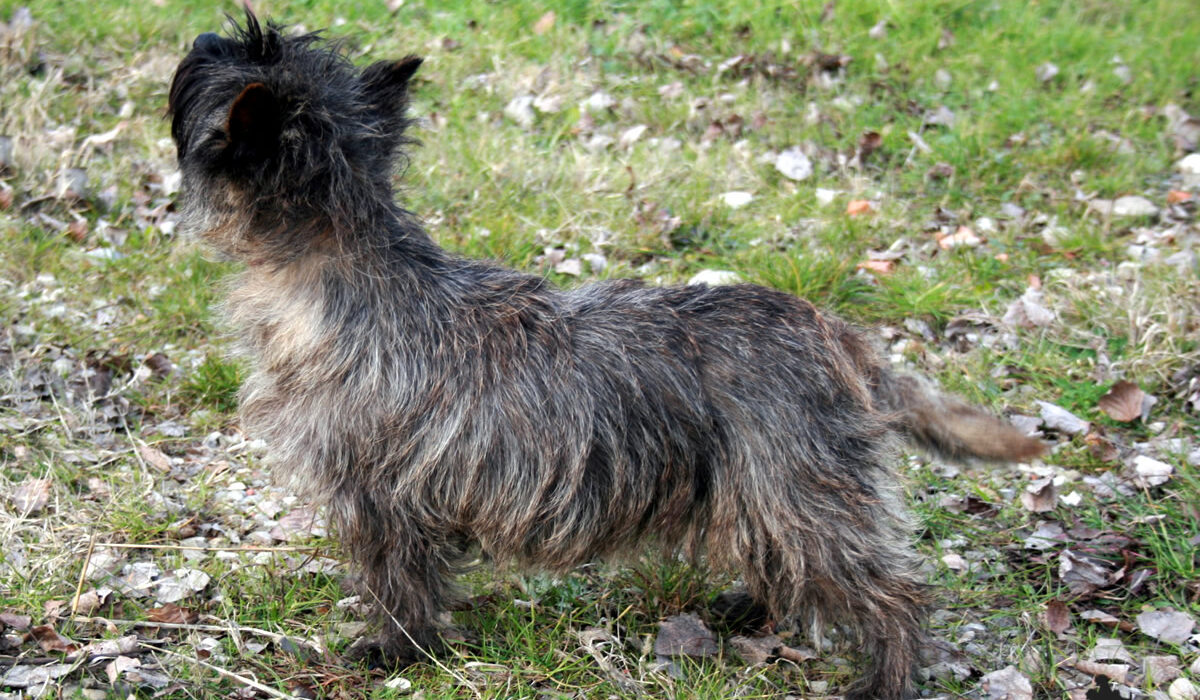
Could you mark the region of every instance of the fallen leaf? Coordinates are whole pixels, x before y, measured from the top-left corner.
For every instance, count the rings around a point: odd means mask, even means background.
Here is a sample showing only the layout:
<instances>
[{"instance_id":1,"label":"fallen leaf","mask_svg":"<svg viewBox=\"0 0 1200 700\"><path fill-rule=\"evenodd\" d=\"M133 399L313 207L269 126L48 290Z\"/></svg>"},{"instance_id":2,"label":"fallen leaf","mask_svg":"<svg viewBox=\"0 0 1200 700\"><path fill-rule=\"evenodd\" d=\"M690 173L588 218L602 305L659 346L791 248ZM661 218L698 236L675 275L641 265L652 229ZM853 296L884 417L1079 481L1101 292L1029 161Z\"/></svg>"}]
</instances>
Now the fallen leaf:
<instances>
[{"instance_id":1,"label":"fallen leaf","mask_svg":"<svg viewBox=\"0 0 1200 700\"><path fill-rule=\"evenodd\" d=\"M533 25L532 30L536 35L543 35L552 29L556 20L556 15L554 11L548 11L539 18Z\"/></svg>"},{"instance_id":2,"label":"fallen leaf","mask_svg":"<svg viewBox=\"0 0 1200 700\"><path fill-rule=\"evenodd\" d=\"M0 686L7 688L30 688L43 689L56 687L51 681L77 670L77 665L73 663L67 664L50 664L38 666L22 665L13 666L0 676Z\"/></svg>"},{"instance_id":3,"label":"fallen leaf","mask_svg":"<svg viewBox=\"0 0 1200 700\"><path fill-rule=\"evenodd\" d=\"M1149 488L1161 485L1169 481L1174 472L1174 466L1144 455L1139 455L1133 458L1133 474L1130 480L1140 488Z\"/></svg>"},{"instance_id":4,"label":"fallen leaf","mask_svg":"<svg viewBox=\"0 0 1200 700\"><path fill-rule=\"evenodd\" d=\"M51 625L41 625L32 628L29 633L32 638L37 641L43 651L52 652L62 652L67 653L75 651L80 647L77 644L59 635Z\"/></svg>"},{"instance_id":5,"label":"fallen leaf","mask_svg":"<svg viewBox=\"0 0 1200 700\"><path fill-rule=\"evenodd\" d=\"M1069 435L1085 433L1090 429L1090 422L1081 419L1065 409L1048 402L1039 400L1035 402L1042 408L1040 414L1045 427Z\"/></svg>"},{"instance_id":6,"label":"fallen leaf","mask_svg":"<svg viewBox=\"0 0 1200 700\"><path fill-rule=\"evenodd\" d=\"M1108 613L1100 610L1092 609L1084 611L1079 615L1081 619L1108 627L1117 627L1120 623L1119 619Z\"/></svg>"},{"instance_id":7,"label":"fallen leaf","mask_svg":"<svg viewBox=\"0 0 1200 700\"><path fill-rule=\"evenodd\" d=\"M15 509L23 516L34 514L44 509L49 502L51 481L47 479L28 479L17 487L9 497Z\"/></svg>"},{"instance_id":8,"label":"fallen leaf","mask_svg":"<svg viewBox=\"0 0 1200 700\"><path fill-rule=\"evenodd\" d=\"M894 260L867 260L857 264L857 269L863 269L878 274L887 274L893 271L894 264Z\"/></svg>"},{"instance_id":9,"label":"fallen leaf","mask_svg":"<svg viewBox=\"0 0 1200 700\"><path fill-rule=\"evenodd\" d=\"M1195 625L1194 620L1188 615L1184 613L1170 610L1150 611L1139 614L1135 620L1139 629L1145 634L1159 640L1174 644L1181 644L1188 639Z\"/></svg>"},{"instance_id":10,"label":"fallen leaf","mask_svg":"<svg viewBox=\"0 0 1200 700\"><path fill-rule=\"evenodd\" d=\"M104 596L96 589L81 593L78 597L73 599L73 609L75 613L85 615L90 615L98 609L103 603L107 593L112 591L106 591Z\"/></svg>"},{"instance_id":11,"label":"fallen leaf","mask_svg":"<svg viewBox=\"0 0 1200 700\"><path fill-rule=\"evenodd\" d=\"M937 238L938 246L944 250L957 247L976 247L984 241L968 226L959 226L954 234L940 235Z\"/></svg>"},{"instance_id":12,"label":"fallen leaf","mask_svg":"<svg viewBox=\"0 0 1200 700\"><path fill-rule=\"evenodd\" d=\"M1040 522L1035 530L1024 541L1025 549L1044 550L1052 549L1066 542L1066 535L1061 525L1055 522Z\"/></svg>"},{"instance_id":13,"label":"fallen leaf","mask_svg":"<svg viewBox=\"0 0 1200 700\"><path fill-rule=\"evenodd\" d=\"M655 656L665 657L686 656L694 658L702 658L716 655L720 649L715 636L707 629L699 618L691 614L684 614L671 617L661 623L654 645Z\"/></svg>"},{"instance_id":14,"label":"fallen leaf","mask_svg":"<svg viewBox=\"0 0 1200 700\"><path fill-rule=\"evenodd\" d=\"M799 664L816 658L816 654L805 648L797 648L784 645L779 647L776 652L780 658Z\"/></svg>"},{"instance_id":15,"label":"fallen leaf","mask_svg":"<svg viewBox=\"0 0 1200 700\"><path fill-rule=\"evenodd\" d=\"M1020 501L1023 507L1030 512L1040 513L1049 511L1055 508L1057 501L1057 489L1054 484L1053 478L1048 477L1034 481L1027 485L1020 495Z\"/></svg>"},{"instance_id":16,"label":"fallen leaf","mask_svg":"<svg viewBox=\"0 0 1200 700\"><path fill-rule=\"evenodd\" d=\"M1079 660L1074 665L1075 669L1093 676L1104 676L1116 682L1124 684L1131 667L1125 664L1106 664L1093 661L1083 660Z\"/></svg>"},{"instance_id":17,"label":"fallen leaf","mask_svg":"<svg viewBox=\"0 0 1200 700\"><path fill-rule=\"evenodd\" d=\"M955 173L955 167L949 164L943 162L939 162L929 168L925 175L927 179L936 180L944 180L952 177Z\"/></svg>"},{"instance_id":18,"label":"fallen leaf","mask_svg":"<svg viewBox=\"0 0 1200 700\"><path fill-rule=\"evenodd\" d=\"M161 607L153 608L146 611L147 619L152 622L157 622L177 624L188 624L193 623L200 617L197 612L181 607L173 603L169 603Z\"/></svg>"},{"instance_id":19,"label":"fallen leaf","mask_svg":"<svg viewBox=\"0 0 1200 700\"><path fill-rule=\"evenodd\" d=\"M985 697L995 700L1032 700L1033 696L1032 686L1029 680L1014 667L1010 665L1003 669L986 674L981 680L981 688L989 694Z\"/></svg>"},{"instance_id":20,"label":"fallen leaf","mask_svg":"<svg viewBox=\"0 0 1200 700\"><path fill-rule=\"evenodd\" d=\"M1178 190L1171 190L1167 192L1166 200L1168 204L1178 204L1192 200L1193 196L1190 192Z\"/></svg>"},{"instance_id":21,"label":"fallen leaf","mask_svg":"<svg viewBox=\"0 0 1200 700\"><path fill-rule=\"evenodd\" d=\"M119 679L122 673L127 670L137 668L141 666L140 660L136 658L124 656L118 656L105 666L105 671L110 683L116 683Z\"/></svg>"},{"instance_id":22,"label":"fallen leaf","mask_svg":"<svg viewBox=\"0 0 1200 700\"><path fill-rule=\"evenodd\" d=\"M1098 400L1097 406L1111 418L1118 421L1126 422L1135 420L1143 415L1143 406L1148 397L1136 384L1124 380L1120 380L1114 384L1108 392Z\"/></svg>"},{"instance_id":23,"label":"fallen leaf","mask_svg":"<svg viewBox=\"0 0 1200 700\"><path fill-rule=\"evenodd\" d=\"M1094 661L1116 661L1133 664L1134 662L1133 657L1124 646L1122 642L1118 639L1112 638L1097 638L1095 646L1088 652L1088 659Z\"/></svg>"},{"instance_id":24,"label":"fallen leaf","mask_svg":"<svg viewBox=\"0 0 1200 700\"><path fill-rule=\"evenodd\" d=\"M868 200L851 200L848 204L846 210L846 214L851 217L863 215L868 215L872 213L874 209L872 203Z\"/></svg>"},{"instance_id":25,"label":"fallen leaf","mask_svg":"<svg viewBox=\"0 0 1200 700\"><path fill-rule=\"evenodd\" d=\"M1043 305L1043 291L1031 286L1023 293L1022 297L1010 303L1002 320L1007 325L1014 328L1035 328L1049 326L1055 319L1055 314Z\"/></svg>"},{"instance_id":26,"label":"fallen leaf","mask_svg":"<svg viewBox=\"0 0 1200 700\"><path fill-rule=\"evenodd\" d=\"M781 639L774 635L767 635L759 637L749 637L738 635L727 640L747 664L753 665L765 663L776 654L776 650L782 645Z\"/></svg>"},{"instance_id":27,"label":"fallen leaf","mask_svg":"<svg viewBox=\"0 0 1200 700\"><path fill-rule=\"evenodd\" d=\"M1169 682L1179 677L1182 672L1179 658L1172 656L1151 655L1143 658L1142 665L1142 671L1147 681L1154 685Z\"/></svg>"},{"instance_id":28,"label":"fallen leaf","mask_svg":"<svg viewBox=\"0 0 1200 700\"><path fill-rule=\"evenodd\" d=\"M1070 613L1068 606L1063 602L1056 599L1052 599L1046 603L1044 614L1045 622L1048 629L1056 634L1061 634L1071 628Z\"/></svg>"},{"instance_id":29,"label":"fallen leaf","mask_svg":"<svg viewBox=\"0 0 1200 700\"><path fill-rule=\"evenodd\" d=\"M165 474L171 472L171 462L169 457L159 450L148 445L143 444L137 447L138 454L148 465Z\"/></svg>"},{"instance_id":30,"label":"fallen leaf","mask_svg":"<svg viewBox=\"0 0 1200 700\"><path fill-rule=\"evenodd\" d=\"M882 136L877 131L866 131L860 138L858 146L859 163L866 163L870 156L882 146Z\"/></svg>"},{"instance_id":31,"label":"fallen leaf","mask_svg":"<svg viewBox=\"0 0 1200 700\"><path fill-rule=\"evenodd\" d=\"M1108 586L1112 581L1109 570L1106 565L1097 560L1076 553L1070 549L1061 551L1059 558L1059 576L1074 596L1087 596L1102 588Z\"/></svg>"}]
</instances>

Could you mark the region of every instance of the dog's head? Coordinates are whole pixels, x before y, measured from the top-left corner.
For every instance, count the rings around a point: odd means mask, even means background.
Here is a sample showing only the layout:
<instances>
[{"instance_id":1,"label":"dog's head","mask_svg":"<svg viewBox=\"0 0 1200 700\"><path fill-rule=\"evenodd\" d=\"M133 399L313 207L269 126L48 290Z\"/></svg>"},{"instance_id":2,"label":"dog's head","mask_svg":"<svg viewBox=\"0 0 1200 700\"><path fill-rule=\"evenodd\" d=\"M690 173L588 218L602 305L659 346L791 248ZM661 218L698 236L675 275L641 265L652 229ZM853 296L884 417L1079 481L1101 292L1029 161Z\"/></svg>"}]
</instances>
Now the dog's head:
<instances>
[{"instance_id":1,"label":"dog's head","mask_svg":"<svg viewBox=\"0 0 1200 700\"><path fill-rule=\"evenodd\" d=\"M244 222L241 228L259 228L319 218L320 214L359 211L363 197L385 196L390 200L390 178L409 123L406 116L409 82L423 60L414 56L357 68L346 58L339 45L314 34L288 36L276 25L263 26L248 9L244 26L232 21L230 35L200 34L174 74L169 94L168 113L185 186L185 209L207 207L252 209L272 221ZM232 224L211 222L212 211L190 213L201 233Z\"/></svg>"}]
</instances>

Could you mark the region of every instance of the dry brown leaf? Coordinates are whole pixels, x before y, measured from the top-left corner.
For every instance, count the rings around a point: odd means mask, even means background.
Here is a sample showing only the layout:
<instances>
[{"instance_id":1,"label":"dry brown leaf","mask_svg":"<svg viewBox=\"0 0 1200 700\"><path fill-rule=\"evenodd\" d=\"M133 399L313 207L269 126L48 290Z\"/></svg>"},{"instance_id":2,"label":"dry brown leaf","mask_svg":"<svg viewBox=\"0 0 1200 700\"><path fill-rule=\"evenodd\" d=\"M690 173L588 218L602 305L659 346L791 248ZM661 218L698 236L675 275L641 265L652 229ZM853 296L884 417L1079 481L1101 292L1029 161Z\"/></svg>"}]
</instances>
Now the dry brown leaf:
<instances>
[{"instance_id":1,"label":"dry brown leaf","mask_svg":"<svg viewBox=\"0 0 1200 700\"><path fill-rule=\"evenodd\" d=\"M539 18L533 25L532 30L536 35L543 35L552 29L556 20L556 15L554 11L548 11Z\"/></svg>"},{"instance_id":2,"label":"dry brown leaf","mask_svg":"<svg viewBox=\"0 0 1200 700\"><path fill-rule=\"evenodd\" d=\"M170 458L159 450L148 445L138 445L137 449L140 456L148 465L165 474L170 472L171 468Z\"/></svg>"},{"instance_id":3,"label":"dry brown leaf","mask_svg":"<svg viewBox=\"0 0 1200 700\"><path fill-rule=\"evenodd\" d=\"M894 267L894 260L867 260L857 264L857 269L861 269L878 274L888 274L892 272Z\"/></svg>"},{"instance_id":4,"label":"dry brown leaf","mask_svg":"<svg viewBox=\"0 0 1200 700\"><path fill-rule=\"evenodd\" d=\"M960 225L953 234L942 235L938 235L937 239L939 247L945 250L956 247L964 246L967 247L976 247L984 241L968 226Z\"/></svg>"},{"instance_id":5,"label":"dry brown leaf","mask_svg":"<svg viewBox=\"0 0 1200 700\"><path fill-rule=\"evenodd\" d=\"M99 592L94 589L82 593L77 597L73 599L73 609L76 614L90 615L98 609L103 603L104 596Z\"/></svg>"},{"instance_id":6,"label":"dry brown leaf","mask_svg":"<svg viewBox=\"0 0 1200 700\"><path fill-rule=\"evenodd\" d=\"M803 648L795 648L784 645L779 647L776 651L777 655L781 658L799 664L813 659L817 657L813 652Z\"/></svg>"},{"instance_id":7,"label":"dry brown leaf","mask_svg":"<svg viewBox=\"0 0 1200 700\"><path fill-rule=\"evenodd\" d=\"M59 635L51 625L41 625L32 628L29 633L32 638L37 641L43 651L52 652L60 652L69 653L77 650L80 647L75 643Z\"/></svg>"},{"instance_id":8,"label":"dry brown leaf","mask_svg":"<svg viewBox=\"0 0 1200 700\"><path fill-rule=\"evenodd\" d=\"M156 622L178 624L190 624L195 622L200 617L197 612L181 607L173 603L169 603L159 608L152 608L147 611L147 617L149 621Z\"/></svg>"},{"instance_id":9,"label":"dry brown leaf","mask_svg":"<svg viewBox=\"0 0 1200 700\"><path fill-rule=\"evenodd\" d=\"M1193 199L1193 196L1190 192L1178 190L1171 190L1167 192L1166 200L1168 204L1179 204Z\"/></svg>"},{"instance_id":10,"label":"dry brown leaf","mask_svg":"<svg viewBox=\"0 0 1200 700\"><path fill-rule=\"evenodd\" d=\"M1065 603L1057 599L1053 599L1047 602L1044 614L1047 628L1056 634L1061 634L1071 628L1070 614L1069 609Z\"/></svg>"},{"instance_id":11,"label":"dry brown leaf","mask_svg":"<svg viewBox=\"0 0 1200 700\"><path fill-rule=\"evenodd\" d=\"M1107 394L1100 398L1097 403L1098 407L1114 420L1125 422L1136 420L1142 416L1144 405L1148 397L1136 384L1125 380L1120 380L1113 385Z\"/></svg>"},{"instance_id":12,"label":"dry brown leaf","mask_svg":"<svg viewBox=\"0 0 1200 700\"><path fill-rule=\"evenodd\" d=\"M851 217L863 215L868 215L872 213L874 208L872 204L869 200L851 200L847 205L846 214Z\"/></svg>"},{"instance_id":13,"label":"dry brown leaf","mask_svg":"<svg viewBox=\"0 0 1200 700\"><path fill-rule=\"evenodd\" d=\"M86 219L78 219L72 221L67 227L67 235L69 239L76 243L82 243L86 241L89 230L89 226Z\"/></svg>"},{"instance_id":14,"label":"dry brown leaf","mask_svg":"<svg viewBox=\"0 0 1200 700\"><path fill-rule=\"evenodd\" d=\"M49 501L51 481L47 479L29 479L18 486L13 492L10 499L15 509L24 517L38 512L45 508Z\"/></svg>"},{"instance_id":15,"label":"dry brown leaf","mask_svg":"<svg viewBox=\"0 0 1200 700\"><path fill-rule=\"evenodd\" d=\"M1032 482L1020 493L1020 502L1025 509L1031 512L1040 513L1049 511L1054 509L1057 503L1057 491L1052 478L1047 477Z\"/></svg>"},{"instance_id":16,"label":"dry brown leaf","mask_svg":"<svg viewBox=\"0 0 1200 700\"><path fill-rule=\"evenodd\" d=\"M1087 596L1111 584L1113 579L1108 569L1102 561L1081 555L1069 550L1063 550L1059 557L1059 574L1062 581L1066 584L1073 595L1078 596Z\"/></svg>"},{"instance_id":17,"label":"dry brown leaf","mask_svg":"<svg viewBox=\"0 0 1200 700\"><path fill-rule=\"evenodd\" d=\"M1116 682L1124 684L1130 668L1128 665L1119 663L1115 664L1108 664L1085 660L1080 660L1075 663L1074 667L1081 672L1094 676L1104 676Z\"/></svg>"},{"instance_id":18,"label":"dry brown leaf","mask_svg":"<svg viewBox=\"0 0 1200 700\"><path fill-rule=\"evenodd\" d=\"M866 163L870 156L882 146L882 137L877 131L867 131L860 136L859 145L859 159L861 163Z\"/></svg>"},{"instance_id":19,"label":"dry brown leaf","mask_svg":"<svg viewBox=\"0 0 1200 700\"><path fill-rule=\"evenodd\" d=\"M699 658L717 655L720 649L714 634L706 628L700 618L690 614L681 614L669 618L661 623L654 647L654 655L665 657L684 656Z\"/></svg>"},{"instance_id":20,"label":"dry brown leaf","mask_svg":"<svg viewBox=\"0 0 1200 700\"><path fill-rule=\"evenodd\" d=\"M750 665L765 663L772 657L776 655L776 650L783 646L780 638L774 635L768 635L760 637L748 637L739 635L730 638L729 642L746 663Z\"/></svg>"}]
</instances>

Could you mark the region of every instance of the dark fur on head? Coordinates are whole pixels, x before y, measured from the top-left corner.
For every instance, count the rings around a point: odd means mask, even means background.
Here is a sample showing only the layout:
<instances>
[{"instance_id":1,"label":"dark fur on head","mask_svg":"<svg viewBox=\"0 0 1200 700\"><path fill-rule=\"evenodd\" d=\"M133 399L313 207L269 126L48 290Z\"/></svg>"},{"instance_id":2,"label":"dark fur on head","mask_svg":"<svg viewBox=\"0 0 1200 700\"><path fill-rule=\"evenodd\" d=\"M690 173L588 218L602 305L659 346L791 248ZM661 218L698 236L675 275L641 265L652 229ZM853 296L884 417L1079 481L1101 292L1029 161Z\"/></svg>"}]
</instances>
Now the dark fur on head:
<instances>
[{"instance_id":1,"label":"dark fur on head","mask_svg":"<svg viewBox=\"0 0 1200 700\"><path fill-rule=\"evenodd\" d=\"M636 551L645 541L740 572L752 595L780 621L806 615L858 629L872 667L847 697L895 699L908 695L927 600L893 463L893 434L905 434L926 448L955 457L1024 458L1041 452L1038 443L976 408L938 394L927 382L891 373L851 326L792 296L757 286L648 288L635 281L608 282L562 292L537 277L445 253L393 199L389 178L404 135L408 83L420 61L414 57L358 69L314 35L288 37L250 17L231 37L198 36L170 90L170 115L184 175L186 226L248 265L231 290L226 308L253 366L241 396L244 427L270 444L276 468L328 505L341 539L381 612L380 651L395 658L420 659L414 645L437 646L437 616L454 600L453 576L468 546L477 545L492 558L560 572L597 557Z\"/></svg>"}]
</instances>

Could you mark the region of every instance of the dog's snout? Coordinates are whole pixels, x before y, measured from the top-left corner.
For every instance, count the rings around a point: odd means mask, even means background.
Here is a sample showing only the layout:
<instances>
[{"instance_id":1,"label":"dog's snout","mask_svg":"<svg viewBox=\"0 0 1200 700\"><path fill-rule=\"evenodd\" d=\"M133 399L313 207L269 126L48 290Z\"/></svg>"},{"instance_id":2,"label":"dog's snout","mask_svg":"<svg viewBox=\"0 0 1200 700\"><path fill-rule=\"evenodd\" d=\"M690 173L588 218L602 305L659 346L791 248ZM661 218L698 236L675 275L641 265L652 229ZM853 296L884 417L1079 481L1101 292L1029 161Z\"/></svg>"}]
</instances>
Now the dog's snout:
<instances>
[{"instance_id":1,"label":"dog's snout","mask_svg":"<svg viewBox=\"0 0 1200 700\"><path fill-rule=\"evenodd\" d=\"M197 36L193 43L193 50L209 53L215 53L219 51L222 40L218 34L211 32L206 32Z\"/></svg>"}]
</instances>

